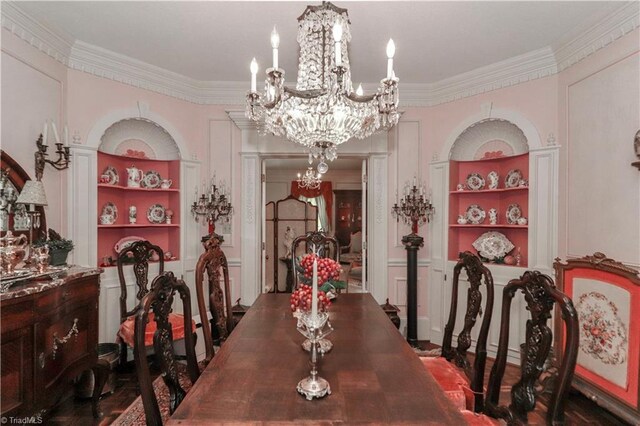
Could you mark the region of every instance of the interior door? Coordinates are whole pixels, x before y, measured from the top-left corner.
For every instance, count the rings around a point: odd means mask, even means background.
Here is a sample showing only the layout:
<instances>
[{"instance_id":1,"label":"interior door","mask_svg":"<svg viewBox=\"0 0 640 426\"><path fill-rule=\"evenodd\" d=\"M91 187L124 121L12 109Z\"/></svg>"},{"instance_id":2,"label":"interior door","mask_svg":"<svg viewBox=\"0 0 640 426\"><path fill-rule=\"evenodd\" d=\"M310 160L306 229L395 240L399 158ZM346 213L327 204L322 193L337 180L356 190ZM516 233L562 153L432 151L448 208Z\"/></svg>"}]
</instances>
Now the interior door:
<instances>
[{"instance_id":1,"label":"interior door","mask_svg":"<svg viewBox=\"0 0 640 426\"><path fill-rule=\"evenodd\" d=\"M362 208L361 212L362 222L362 288L364 292L368 292L367 277L367 202L367 159L362 159L362 177L361 181L362 187L362 197L361 202Z\"/></svg>"}]
</instances>

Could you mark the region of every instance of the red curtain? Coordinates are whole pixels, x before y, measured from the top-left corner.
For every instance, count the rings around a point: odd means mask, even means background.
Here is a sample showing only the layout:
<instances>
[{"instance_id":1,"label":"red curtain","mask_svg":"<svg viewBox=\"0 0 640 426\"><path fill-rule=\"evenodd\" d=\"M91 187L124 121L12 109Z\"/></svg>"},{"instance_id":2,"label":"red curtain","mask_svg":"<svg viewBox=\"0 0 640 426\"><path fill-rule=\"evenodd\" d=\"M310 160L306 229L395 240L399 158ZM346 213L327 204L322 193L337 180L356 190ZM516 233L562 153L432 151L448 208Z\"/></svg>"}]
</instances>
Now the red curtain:
<instances>
[{"instance_id":1,"label":"red curtain","mask_svg":"<svg viewBox=\"0 0 640 426\"><path fill-rule=\"evenodd\" d=\"M291 181L291 195L296 198L303 196L309 198L313 198L321 196L323 197L325 202L326 207L326 211L330 224L332 221L332 205L333 201L332 184L331 182L321 182L320 187L317 189L300 188L297 181Z\"/></svg>"}]
</instances>

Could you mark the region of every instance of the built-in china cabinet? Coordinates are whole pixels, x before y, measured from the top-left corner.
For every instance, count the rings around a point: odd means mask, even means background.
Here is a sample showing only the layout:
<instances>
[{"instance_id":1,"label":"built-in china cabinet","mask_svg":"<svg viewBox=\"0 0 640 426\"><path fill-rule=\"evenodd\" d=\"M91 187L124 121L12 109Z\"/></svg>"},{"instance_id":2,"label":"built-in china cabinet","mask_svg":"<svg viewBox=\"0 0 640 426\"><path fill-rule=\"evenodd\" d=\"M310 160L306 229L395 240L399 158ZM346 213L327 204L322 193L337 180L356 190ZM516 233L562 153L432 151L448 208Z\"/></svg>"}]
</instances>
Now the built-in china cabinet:
<instances>
[{"instance_id":1,"label":"built-in china cabinet","mask_svg":"<svg viewBox=\"0 0 640 426\"><path fill-rule=\"evenodd\" d=\"M98 241L97 250L98 266L106 267L115 266L115 259L121 246L137 238L147 240L163 249L167 260L178 260L180 255L180 225L181 217L180 194L180 161L130 157L98 152L98 169L100 173L97 185L98 201ZM129 171L138 183L135 187L128 186ZM113 212L113 220L103 216L106 212Z\"/></svg>"},{"instance_id":2,"label":"built-in china cabinet","mask_svg":"<svg viewBox=\"0 0 640 426\"><path fill-rule=\"evenodd\" d=\"M460 129L447 140L440 159L435 159L429 164L432 196L435 214L429 226L427 242L430 254L428 304L431 342L438 343L442 341L450 301L453 270L460 252L468 250L481 256L492 273L495 287L495 294L493 318L499 318L503 287L512 279L519 277L528 269L534 269L553 276L553 260L557 254L557 219L558 147L552 138L542 146L538 131L525 117L503 109L503 118L474 117L461 124ZM526 312L517 299L512 308L521 313L512 317L514 322L509 341L524 342ZM499 333L499 320L491 323L488 346L489 353L495 357ZM519 362L519 348L515 345L507 352L511 362ZM466 306L466 290L459 291L459 306Z\"/></svg>"}]
</instances>

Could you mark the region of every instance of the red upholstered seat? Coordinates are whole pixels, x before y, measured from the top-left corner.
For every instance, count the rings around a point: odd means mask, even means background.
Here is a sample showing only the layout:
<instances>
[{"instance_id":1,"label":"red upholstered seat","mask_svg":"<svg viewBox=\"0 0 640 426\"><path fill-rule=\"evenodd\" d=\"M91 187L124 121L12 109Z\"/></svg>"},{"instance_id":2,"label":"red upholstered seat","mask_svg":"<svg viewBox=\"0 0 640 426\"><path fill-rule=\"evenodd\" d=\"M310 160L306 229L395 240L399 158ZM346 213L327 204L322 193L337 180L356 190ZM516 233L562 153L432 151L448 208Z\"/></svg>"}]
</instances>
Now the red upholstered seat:
<instances>
[{"instance_id":1,"label":"red upholstered seat","mask_svg":"<svg viewBox=\"0 0 640 426\"><path fill-rule=\"evenodd\" d=\"M470 388L469 381L464 373L459 371L455 366L442 357L421 357L421 360L427 369L432 375L438 384L455 406L462 410L469 410L473 411L474 407L474 398L472 390Z\"/></svg>"},{"instance_id":2,"label":"red upholstered seat","mask_svg":"<svg viewBox=\"0 0 640 426\"><path fill-rule=\"evenodd\" d=\"M120 326L117 336L132 348L134 344L135 316L130 316ZM184 319L182 315L179 314L169 313L169 321L172 327L173 340L180 340L184 338ZM145 337L145 346L153 346L153 337L157 327L154 318L153 312L149 312L149 321L146 328ZM196 326L195 321L192 320L192 329L195 330Z\"/></svg>"}]
</instances>

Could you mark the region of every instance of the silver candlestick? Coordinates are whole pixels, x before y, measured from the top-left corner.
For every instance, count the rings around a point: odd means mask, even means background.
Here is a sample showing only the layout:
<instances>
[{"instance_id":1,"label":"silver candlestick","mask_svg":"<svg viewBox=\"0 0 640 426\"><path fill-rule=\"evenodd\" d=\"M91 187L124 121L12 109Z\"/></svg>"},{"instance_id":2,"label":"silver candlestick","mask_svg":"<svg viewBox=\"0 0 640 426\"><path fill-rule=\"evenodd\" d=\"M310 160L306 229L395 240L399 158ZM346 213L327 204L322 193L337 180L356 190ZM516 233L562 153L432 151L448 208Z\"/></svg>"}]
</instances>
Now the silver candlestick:
<instances>
[{"instance_id":1,"label":"silver candlestick","mask_svg":"<svg viewBox=\"0 0 640 426\"><path fill-rule=\"evenodd\" d=\"M310 376L303 379L297 384L297 391L308 400L315 398L321 398L331 393L329 382L318 375L318 362L319 346L319 341L325 336L332 332L333 328L329 327L326 332L323 331L328 321L328 313L324 312L319 313L314 318L310 313L306 312L299 316L297 330L310 341L310 365L311 367Z\"/></svg>"}]
</instances>

